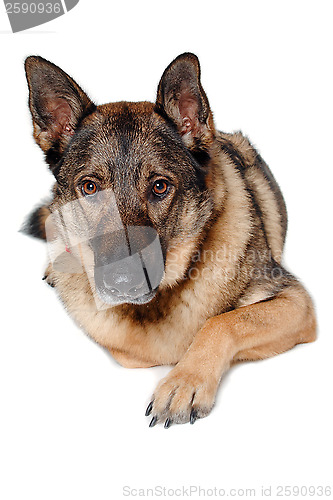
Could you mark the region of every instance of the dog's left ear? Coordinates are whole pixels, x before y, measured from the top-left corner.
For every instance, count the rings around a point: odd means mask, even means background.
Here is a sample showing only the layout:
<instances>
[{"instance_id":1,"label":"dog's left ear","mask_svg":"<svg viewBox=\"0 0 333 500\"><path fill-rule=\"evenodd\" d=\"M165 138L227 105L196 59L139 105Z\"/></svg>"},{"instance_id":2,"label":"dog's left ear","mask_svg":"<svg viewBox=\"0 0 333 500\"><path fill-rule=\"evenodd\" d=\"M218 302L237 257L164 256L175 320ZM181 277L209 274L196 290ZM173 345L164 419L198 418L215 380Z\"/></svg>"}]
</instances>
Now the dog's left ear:
<instances>
[{"instance_id":1,"label":"dog's left ear","mask_svg":"<svg viewBox=\"0 0 333 500\"><path fill-rule=\"evenodd\" d=\"M51 170L60 159L64 151L81 120L97 108L74 80L61 69L52 63L39 56L31 56L26 59L25 64L26 75L29 88L29 105L32 117L34 130L34 138L45 154Z\"/></svg>"},{"instance_id":2,"label":"dog's left ear","mask_svg":"<svg viewBox=\"0 0 333 500\"><path fill-rule=\"evenodd\" d=\"M156 106L156 111L172 120L183 139L186 146L193 150L205 149L209 146L213 139L215 134L215 129L213 119L208 100L200 80L200 66L198 58L194 54L188 53L184 53L176 58L166 69L163 74L158 87Z\"/></svg>"}]
</instances>

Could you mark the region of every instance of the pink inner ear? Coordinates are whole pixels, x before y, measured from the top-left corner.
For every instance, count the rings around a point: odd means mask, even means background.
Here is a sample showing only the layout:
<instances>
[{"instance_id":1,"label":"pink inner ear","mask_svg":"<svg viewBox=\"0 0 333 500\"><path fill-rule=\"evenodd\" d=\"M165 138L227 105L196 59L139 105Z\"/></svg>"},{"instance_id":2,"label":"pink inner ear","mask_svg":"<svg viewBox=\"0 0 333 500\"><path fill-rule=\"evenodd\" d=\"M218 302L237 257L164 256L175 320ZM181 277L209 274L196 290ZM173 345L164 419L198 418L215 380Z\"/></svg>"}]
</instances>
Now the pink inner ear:
<instances>
[{"instance_id":1,"label":"pink inner ear","mask_svg":"<svg viewBox=\"0 0 333 500\"><path fill-rule=\"evenodd\" d=\"M180 133L183 135L189 132L194 136L195 136L199 133L200 127L198 116L198 105L196 99L191 97L185 96L181 96L179 100L179 110L182 121Z\"/></svg>"},{"instance_id":2,"label":"pink inner ear","mask_svg":"<svg viewBox=\"0 0 333 500\"><path fill-rule=\"evenodd\" d=\"M48 102L47 108L52 118L51 121L51 134L53 138L58 139L62 134L73 135L74 131L70 123L72 116L72 111L67 101L63 99L59 98L54 98Z\"/></svg>"}]
</instances>

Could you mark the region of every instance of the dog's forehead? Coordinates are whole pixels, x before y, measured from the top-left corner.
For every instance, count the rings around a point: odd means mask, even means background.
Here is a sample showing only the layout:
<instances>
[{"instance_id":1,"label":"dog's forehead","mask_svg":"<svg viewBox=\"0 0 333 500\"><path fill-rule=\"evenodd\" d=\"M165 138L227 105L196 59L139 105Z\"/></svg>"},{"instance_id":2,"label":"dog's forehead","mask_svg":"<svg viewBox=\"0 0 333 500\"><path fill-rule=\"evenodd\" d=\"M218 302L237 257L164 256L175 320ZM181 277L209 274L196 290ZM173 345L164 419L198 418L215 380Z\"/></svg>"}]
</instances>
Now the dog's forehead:
<instances>
[{"instance_id":1,"label":"dog's forehead","mask_svg":"<svg viewBox=\"0 0 333 500\"><path fill-rule=\"evenodd\" d=\"M142 150L144 147L147 155L149 147L153 144L157 149L159 141L152 137L158 133L158 119L153 111L154 105L151 103L133 103L123 102L121 103L113 103L99 106L93 114L85 119L73 145L79 152L83 147L86 153L93 157L101 158L114 157L127 157Z\"/></svg>"},{"instance_id":2,"label":"dog's forehead","mask_svg":"<svg viewBox=\"0 0 333 500\"><path fill-rule=\"evenodd\" d=\"M135 143L141 142L146 139L155 127L156 117L153 109L154 107L152 103L137 103L121 102L119 103L112 103L98 107L95 113L96 119L92 121L96 134L100 139L104 139L108 141L121 139L122 143L126 139L131 140Z\"/></svg>"},{"instance_id":3,"label":"dog's forehead","mask_svg":"<svg viewBox=\"0 0 333 500\"><path fill-rule=\"evenodd\" d=\"M134 124L137 126L143 126L148 124L154 113L154 104L150 102L134 102L123 101L119 102L111 103L97 106L97 112L100 116L104 118L104 122L120 128L125 127L130 123Z\"/></svg>"},{"instance_id":4,"label":"dog's forehead","mask_svg":"<svg viewBox=\"0 0 333 500\"><path fill-rule=\"evenodd\" d=\"M116 167L122 167L158 163L167 167L167 163L174 163L179 161L179 155L184 156L184 148L180 140L164 119L154 112L154 104L147 102L130 103L125 101L98 106L97 110L85 119L74 137L67 155L66 163L96 166L106 165Z\"/></svg>"}]
</instances>

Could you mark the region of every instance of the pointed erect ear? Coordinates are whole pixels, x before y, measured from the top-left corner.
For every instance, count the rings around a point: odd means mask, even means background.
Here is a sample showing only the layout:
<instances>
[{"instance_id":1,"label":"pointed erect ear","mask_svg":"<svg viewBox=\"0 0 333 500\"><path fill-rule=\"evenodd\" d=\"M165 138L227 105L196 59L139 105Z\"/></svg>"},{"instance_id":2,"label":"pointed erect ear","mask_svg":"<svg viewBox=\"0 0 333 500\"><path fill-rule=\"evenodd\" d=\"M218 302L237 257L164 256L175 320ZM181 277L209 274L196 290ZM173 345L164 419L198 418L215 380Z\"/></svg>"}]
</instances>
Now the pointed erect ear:
<instances>
[{"instance_id":1,"label":"pointed erect ear","mask_svg":"<svg viewBox=\"0 0 333 500\"><path fill-rule=\"evenodd\" d=\"M176 58L166 69L163 74L158 87L156 106L156 110L161 114L168 117L175 124L187 147L194 150L207 148L214 138L215 130L212 113L210 110L209 103L200 81L200 65L198 59L194 54L188 53L184 53Z\"/></svg>"},{"instance_id":2,"label":"pointed erect ear","mask_svg":"<svg viewBox=\"0 0 333 500\"><path fill-rule=\"evenodd\" d=\"M76 82L57 66L38 56L31 56L26 59L25 68L29 89L29 105L32 117L34 130L34 137L37 143L46 154L46 159L52 168L59 160L80 121L87 115L96 109L96 107Z\"/></svg>"}]
</instances>

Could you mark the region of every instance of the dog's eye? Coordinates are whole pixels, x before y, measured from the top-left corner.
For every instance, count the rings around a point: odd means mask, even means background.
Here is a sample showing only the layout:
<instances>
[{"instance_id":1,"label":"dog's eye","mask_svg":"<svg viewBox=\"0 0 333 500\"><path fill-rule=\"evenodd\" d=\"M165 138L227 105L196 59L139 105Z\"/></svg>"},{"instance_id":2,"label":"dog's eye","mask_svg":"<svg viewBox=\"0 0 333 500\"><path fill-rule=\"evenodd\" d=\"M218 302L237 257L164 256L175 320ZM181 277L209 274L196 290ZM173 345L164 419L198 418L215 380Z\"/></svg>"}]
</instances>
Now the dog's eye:
<instances>
[{"instance_id":1,"label":"dog's eye","mask_svg":"<svg viewBox=\"0 0 333 500\"><path fill-rule=\"evenodd\" d=\"M95 183L95 182L88 180L90 181L85 181L82 186L82 192L84 196L89 196L94 195L97 191L97 186Z\"/></svg>"},{"instance_id":2,"label":"dog's eye","mask_svg":"<svg viewBox=\"0 0 333 500\"><path fill-rule=\"evenodd\" d=\"M168 193L169 189L169 185L167 181L163 180L156 180L152 188L152 191L154 195L158 197L162 197L166 195Z\"/></svg>"}]
</instances>

